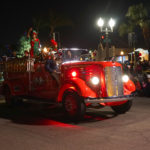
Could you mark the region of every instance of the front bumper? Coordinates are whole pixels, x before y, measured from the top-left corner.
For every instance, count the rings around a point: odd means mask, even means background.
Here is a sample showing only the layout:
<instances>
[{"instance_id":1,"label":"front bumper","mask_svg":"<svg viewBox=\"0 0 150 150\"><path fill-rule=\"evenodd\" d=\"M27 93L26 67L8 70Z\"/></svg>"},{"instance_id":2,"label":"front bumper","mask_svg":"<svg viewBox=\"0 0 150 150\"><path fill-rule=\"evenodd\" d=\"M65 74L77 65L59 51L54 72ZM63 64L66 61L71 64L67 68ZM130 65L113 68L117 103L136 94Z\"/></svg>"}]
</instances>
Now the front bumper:
<instances>
[{"instance_id":1,"label":"front bumper","mask_svg":"<svg viewBox=\"0 0 150 150\"><path fill-rule=\"evenodd\" d=\"M114 102L118 102L128 100L132 100L134 98L135 94L136 93L132 93L131 95L116 96L110 97L96 98L85 98L84 101L86 103L99 103Z\"/></svg>"}]
</instances>

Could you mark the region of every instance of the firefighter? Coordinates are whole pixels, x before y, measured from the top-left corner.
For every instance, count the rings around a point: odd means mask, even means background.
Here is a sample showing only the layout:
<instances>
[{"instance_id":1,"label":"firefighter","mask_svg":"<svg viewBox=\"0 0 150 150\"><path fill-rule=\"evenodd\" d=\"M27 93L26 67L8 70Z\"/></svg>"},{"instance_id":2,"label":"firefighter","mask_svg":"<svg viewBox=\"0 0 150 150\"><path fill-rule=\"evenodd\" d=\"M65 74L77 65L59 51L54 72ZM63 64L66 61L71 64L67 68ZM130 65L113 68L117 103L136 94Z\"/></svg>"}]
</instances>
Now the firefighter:
<instances>
[{"instance_id":1,"label":"firefighter","mask_svg":"<svg viewBox=\"0 0 150 150\"><path fill-rule=\"evenodd\" d=\"M39 55L40 41L38 38L38 35L36 31L31 28L30 28L28 32L27 37L29 38L31 46L30 53L30 57L32 57L32 58ZM32 31L32 35L31 37L31 33Z\"/></svg>"}]
</instances>

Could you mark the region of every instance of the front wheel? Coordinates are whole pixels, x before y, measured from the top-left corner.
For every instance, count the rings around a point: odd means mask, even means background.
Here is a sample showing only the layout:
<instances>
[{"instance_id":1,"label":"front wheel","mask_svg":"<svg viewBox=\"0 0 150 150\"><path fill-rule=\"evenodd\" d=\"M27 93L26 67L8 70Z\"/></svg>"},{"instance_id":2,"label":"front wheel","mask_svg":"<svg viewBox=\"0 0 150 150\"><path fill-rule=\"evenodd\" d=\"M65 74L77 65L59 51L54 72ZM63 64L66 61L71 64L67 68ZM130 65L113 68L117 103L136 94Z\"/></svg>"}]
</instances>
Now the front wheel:
<instances>
[{"instance_id":1,"label":"front wheel","mask_svg":"<svg viewBox=\"0 0 150 150\"><path fill-rule=\"evenodd\" d=\"M122 114L125 113L130 110L130 109L132 105L132 100L130 100L125 103L121 105L113 106L110 107L118 114Z\"/></svg>"},{"instance_id":2,"label":"front wheel","mask_svg":"<svg viewBox=\"0 0 150 150\"><path fill-rule=\"evenodd\" d=\"M65 113L69 119L73 120L76 121L74 120L79 120L83 119L84 115L86 111L86 106L82 98L83 97L81 97L75 92L71 91L67 91L66 93L65 91L65 95L64 93L62 104L63 102L63 106Z\"/></svg>"}]
</instances>

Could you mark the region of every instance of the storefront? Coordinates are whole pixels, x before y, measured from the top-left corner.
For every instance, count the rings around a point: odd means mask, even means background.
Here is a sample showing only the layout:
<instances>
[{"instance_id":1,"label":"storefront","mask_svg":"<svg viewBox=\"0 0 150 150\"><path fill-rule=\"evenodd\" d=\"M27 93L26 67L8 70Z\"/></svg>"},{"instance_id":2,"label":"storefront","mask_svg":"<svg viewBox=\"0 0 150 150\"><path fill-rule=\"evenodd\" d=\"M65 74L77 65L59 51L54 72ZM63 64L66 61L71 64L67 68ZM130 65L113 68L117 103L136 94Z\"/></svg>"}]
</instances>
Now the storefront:
<instances>
[{"instance_id":1,"label":"storefront","mask_svg":"<svg viewBox=\"0 0 150 150\"><path fill-rule=\"evenodd\" d=\"M140 61L145 61L143 60L148 61L150 60L149 58L149 54L150 55L148 50L145 50L141 48L139 48L135 50L135 52L128 53L130 63L133 63L134 62L134 58L137 62L139 59L138 58L140 57ZM136 55L135 56L135 54L136 54Z\"/></svg>"},{"instance_id":2,"label":"storefront","mask_svg":"<svg viewBox=\"0 0 150 150\"><path fill-rule=\"evenodd\" d=\"M139 48L134 51L139 52L141 59L141 61L145 61L144 60L148 61L149 59L149 51L147 50L141 49L143 48Z\"/></svg>"}]
</instances>

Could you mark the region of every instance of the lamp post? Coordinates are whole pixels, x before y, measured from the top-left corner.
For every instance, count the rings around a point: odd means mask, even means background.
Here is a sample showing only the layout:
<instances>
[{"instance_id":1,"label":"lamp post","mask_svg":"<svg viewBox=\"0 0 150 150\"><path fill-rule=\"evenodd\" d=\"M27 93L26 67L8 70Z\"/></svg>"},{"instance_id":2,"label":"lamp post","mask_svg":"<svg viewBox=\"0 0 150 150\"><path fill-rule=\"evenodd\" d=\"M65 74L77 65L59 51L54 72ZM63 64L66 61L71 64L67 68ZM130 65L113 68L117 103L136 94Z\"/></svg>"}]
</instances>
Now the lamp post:
<instances>
[{"instance_id":1,"label":"lamp post","mask_svg":"<svg viewBox=\"0 0 150 150\"><path fill-rule=\"evenodd\" d=\"M115 22L112 18L109 20L108 25L105 25L104 27L104 20L101 18L100 18L97 23L97 24L100 28L100 32L105 32L106 36L106 59L109 59L110 55L109 57L109 41L108 36L109 32L113 32L113 27L115 26Z\"/></svg>"},{"instance_id":2,"label":"lamp post","mask_svg":"<svg viewBox=\"0 0 150 150\"><path fill-rule=\"evenodd\" d=\"M121 50L120 54L122 57L121 56L122 60L122 65L123 63L123 58L124 52L122 51Z\"/></svg>"}]
</instances>

